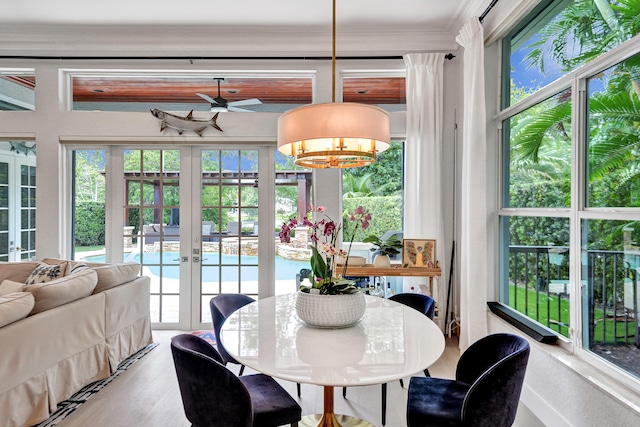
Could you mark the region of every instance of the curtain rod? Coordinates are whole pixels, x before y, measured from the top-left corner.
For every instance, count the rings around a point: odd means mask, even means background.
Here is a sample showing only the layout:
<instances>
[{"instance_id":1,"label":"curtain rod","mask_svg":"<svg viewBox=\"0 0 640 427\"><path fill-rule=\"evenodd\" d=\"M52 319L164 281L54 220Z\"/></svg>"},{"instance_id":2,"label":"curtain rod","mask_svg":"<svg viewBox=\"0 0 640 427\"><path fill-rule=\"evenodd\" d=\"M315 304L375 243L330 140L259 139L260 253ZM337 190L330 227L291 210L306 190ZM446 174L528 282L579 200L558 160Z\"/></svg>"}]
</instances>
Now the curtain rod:
<instances>
[{"instance_id":1,"label":"curtain rod","mask_svg":"<svg viewBox=\"0 0 640 427\"><path fill-rule=\"evenodd\" d=\"M189 56L89 56L55 56L33 55L0 55L1 59L25 59L48 60L187 60L191 62L195 60L331 60L331 57L317 56L283 57L256 57L258 56L246 57L222 56L218 57L200 56L201 57ZM374 60L397 59L403 59L403 56L338 56L335 60ZM449 53L444 56L449 60L455 58L455 54Z\"/></svg>"},{"instance_id":2,"label":"curtain rod","mask_svg":"<svg viewBox=\"0 0 640 427\"><path fill-rule=\"evenodd\" d=\"M484 19L487 15L492 9L496 4L499 1L497 0L492 0L492 1L479 18L480 22L483 22Z\"/></svg>"}]
</instances>

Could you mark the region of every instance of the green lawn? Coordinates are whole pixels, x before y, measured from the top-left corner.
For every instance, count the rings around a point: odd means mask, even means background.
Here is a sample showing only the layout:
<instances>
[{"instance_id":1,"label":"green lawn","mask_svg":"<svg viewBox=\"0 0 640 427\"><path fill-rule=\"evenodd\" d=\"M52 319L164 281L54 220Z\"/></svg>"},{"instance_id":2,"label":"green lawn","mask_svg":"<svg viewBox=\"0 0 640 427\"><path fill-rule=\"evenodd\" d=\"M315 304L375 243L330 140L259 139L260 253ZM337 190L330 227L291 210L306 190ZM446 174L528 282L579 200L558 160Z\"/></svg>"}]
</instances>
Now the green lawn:
<instances>
[{"instance_id":1,"label":"green lawn","mask_svg":"<svg viewBox=\"0 0 640 427\"><path fill-rule=\"evenodd\" d=\"M79 246L75 247L75 253L81 252L85 252L103 250L104 248L104 246Z\"/></svg>"},{"instance_id":2,"label":"green lawn","mask_svg":"<svg viewBox=\"0 0 640 427\"><path fill-rule=\"evenodd\" d=\"M535 290L531 289L526 290L521 286L515 287L510 284L509 297L509 306L564 336L568 337L569 314L569 298L560 298L555 295L548 295L542 291L536 294ZM604 311L597 307L594 311L594 320L595 324L594 337L595 342L615 343L614 331L619 340L624 338L624 320L619 316L616 326L612 314L608 312L608 317L604 321ZM628 323L628 336L633 340L635 327L635 321L631 318ZM515 307L513 301L517 301ZM613 331L615 326L617 330Z\"/></svg>"}]
</instances>

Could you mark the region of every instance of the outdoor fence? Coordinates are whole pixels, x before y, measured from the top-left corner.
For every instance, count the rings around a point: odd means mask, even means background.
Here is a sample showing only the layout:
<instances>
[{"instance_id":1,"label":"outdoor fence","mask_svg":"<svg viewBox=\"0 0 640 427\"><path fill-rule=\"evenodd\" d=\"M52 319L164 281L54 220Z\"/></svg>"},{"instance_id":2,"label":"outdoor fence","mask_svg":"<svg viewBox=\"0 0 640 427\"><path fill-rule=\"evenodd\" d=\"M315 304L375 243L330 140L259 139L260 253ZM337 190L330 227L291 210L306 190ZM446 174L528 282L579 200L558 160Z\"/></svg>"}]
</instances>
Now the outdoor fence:
<instances>
[{"instance_id":1,"label":"outdoor fence","mask_svg":"<svg viewBox=\"0 0 640 427\"><path fill-rule=\"evenodd\" d=\"M598 344L634 344L640 347L639 330L637 321L638 305L638 268L640 268L640 254L622 251L598 251L592 250L585 253L582 258L582 301L586 306L583 312L586 317L584 323L588 330L587 345ZM553 246L510 246L509 251L509 306L564 336L568 336L569 320L569 298L572 291L569 275L569 248Z\"/></svg>"}]
</instances>

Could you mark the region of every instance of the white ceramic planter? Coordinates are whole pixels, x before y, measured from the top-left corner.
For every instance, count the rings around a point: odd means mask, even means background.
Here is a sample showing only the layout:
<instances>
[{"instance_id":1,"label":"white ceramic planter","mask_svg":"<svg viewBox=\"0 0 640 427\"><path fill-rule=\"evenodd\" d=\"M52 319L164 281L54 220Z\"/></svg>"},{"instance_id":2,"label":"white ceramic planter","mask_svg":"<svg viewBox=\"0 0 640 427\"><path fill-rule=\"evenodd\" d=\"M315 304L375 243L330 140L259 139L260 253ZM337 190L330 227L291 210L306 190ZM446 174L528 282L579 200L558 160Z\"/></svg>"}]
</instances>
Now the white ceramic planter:
<instances>
[{"instance_id":1,"label":"white ceramic planter","mask_svg":"<svg viewBox=\"0 0 640 427\"><path fill-rule=\"evenodd\" d=\"M308 325L313 327L334 328L341 328L355 325L364 315L366 307L366 301L362 292L357 292L352 294L334 295L323 295L312 293L307 293L298 291L296 301L296 310L298 317Z\"/></svg>"},{"instance_id":2,"label":"white ceramic planter","mask_svg":"<svg viewBox=\"0 0 640 427\"><path fill-rule=\"evenodd\" d=\"M375 258L373 263L374 267L381 268L389 268L391 264L390 259L388 255L378 254Z\"/></svg>"}]
</instances>

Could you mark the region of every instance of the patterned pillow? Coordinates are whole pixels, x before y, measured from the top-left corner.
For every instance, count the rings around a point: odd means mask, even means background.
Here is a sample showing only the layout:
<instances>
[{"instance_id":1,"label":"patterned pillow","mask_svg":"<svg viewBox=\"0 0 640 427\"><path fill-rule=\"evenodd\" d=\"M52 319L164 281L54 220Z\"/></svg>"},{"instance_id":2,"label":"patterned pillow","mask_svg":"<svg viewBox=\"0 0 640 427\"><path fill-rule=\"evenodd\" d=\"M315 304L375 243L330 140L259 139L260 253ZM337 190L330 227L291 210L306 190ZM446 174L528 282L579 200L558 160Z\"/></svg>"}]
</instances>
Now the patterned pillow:
<instances>
[{"instance_id":1,"label":"patterned pillow","mask_svg":"<svg viewBox=\"0 0 640 427\"><path fill-rule=\"evenodd\" d=\"M39 283L46 283L60 278L65 276L67 265L66 261L60 264L56 264L50 265L40 261L29 277L26 281L26 285L31 285Z\"/></svg>"}]
</instances>

